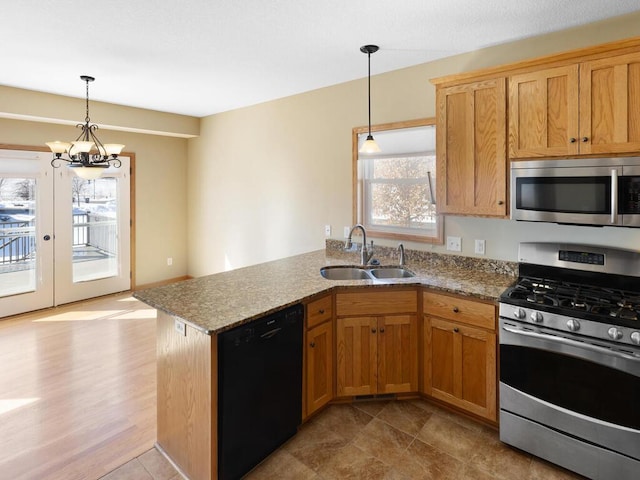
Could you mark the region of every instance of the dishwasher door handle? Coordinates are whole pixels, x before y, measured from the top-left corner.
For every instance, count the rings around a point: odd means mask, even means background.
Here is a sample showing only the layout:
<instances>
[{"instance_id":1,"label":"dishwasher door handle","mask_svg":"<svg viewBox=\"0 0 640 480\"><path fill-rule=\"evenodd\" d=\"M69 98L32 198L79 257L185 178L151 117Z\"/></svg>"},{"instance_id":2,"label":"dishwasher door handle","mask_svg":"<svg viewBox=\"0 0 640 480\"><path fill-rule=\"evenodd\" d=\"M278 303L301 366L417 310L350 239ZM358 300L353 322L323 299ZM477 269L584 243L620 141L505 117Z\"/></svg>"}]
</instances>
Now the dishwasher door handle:
<instances>
[{"instance_id":1,"label":"dishwasher door handle","mask_svg":"<svg viewBox=\"0 0 640 480\"><path fill-rule=\"evenodd\" d=\"M268 339L271 338L280 332L283 329L280 327L273 329L264 333L260 335L260 338Z\"/></svg>"}]
</instances>

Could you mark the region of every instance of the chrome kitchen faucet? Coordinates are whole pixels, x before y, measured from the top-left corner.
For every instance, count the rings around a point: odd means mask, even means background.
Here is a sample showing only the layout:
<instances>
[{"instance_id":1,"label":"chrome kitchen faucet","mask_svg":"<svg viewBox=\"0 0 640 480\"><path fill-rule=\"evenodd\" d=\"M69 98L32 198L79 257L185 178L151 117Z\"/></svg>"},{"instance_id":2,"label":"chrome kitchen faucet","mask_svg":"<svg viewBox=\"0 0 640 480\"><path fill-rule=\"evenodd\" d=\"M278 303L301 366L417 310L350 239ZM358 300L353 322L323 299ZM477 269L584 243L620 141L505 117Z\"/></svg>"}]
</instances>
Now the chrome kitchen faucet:
<instances>
[{"instance_id":1,"label":"chrome kitchen faucet","mask_svg":"<svg viewBox=\"0 0 640 480\"><path fill-rule=\"evenodd\" d=\"M348 235L344 248L349 250L352 246L352 235L355 229L359 229L362 231L363 239L361 251L361 263L364 267L367 265L373 255L373 240L371 241L370 246L370 251L367 247L367 239L365 227L361 224L358 223L352 227Z\"/></svg>"}]
</instances>

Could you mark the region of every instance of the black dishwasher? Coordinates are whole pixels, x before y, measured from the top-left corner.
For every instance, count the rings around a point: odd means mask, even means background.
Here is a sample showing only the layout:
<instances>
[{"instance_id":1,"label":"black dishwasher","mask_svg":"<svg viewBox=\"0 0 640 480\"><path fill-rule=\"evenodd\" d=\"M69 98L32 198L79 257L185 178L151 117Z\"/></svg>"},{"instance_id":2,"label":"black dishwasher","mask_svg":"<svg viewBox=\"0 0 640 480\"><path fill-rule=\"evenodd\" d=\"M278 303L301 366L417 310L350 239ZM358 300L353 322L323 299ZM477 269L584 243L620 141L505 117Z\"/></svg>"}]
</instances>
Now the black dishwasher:
<instances>
[{"instance_id":1,"label":"black dishwasher","mask_svg":"<svg viewBox=\"0 0 640 480\"><path fill-rule=\"evenodd\" d=\"M302 305L297 305L256 320L218 335L218 478L224 480L239 479L294 434L301 422L302 396L302 352L304 311Z\"/></svg>"}]
</instances>

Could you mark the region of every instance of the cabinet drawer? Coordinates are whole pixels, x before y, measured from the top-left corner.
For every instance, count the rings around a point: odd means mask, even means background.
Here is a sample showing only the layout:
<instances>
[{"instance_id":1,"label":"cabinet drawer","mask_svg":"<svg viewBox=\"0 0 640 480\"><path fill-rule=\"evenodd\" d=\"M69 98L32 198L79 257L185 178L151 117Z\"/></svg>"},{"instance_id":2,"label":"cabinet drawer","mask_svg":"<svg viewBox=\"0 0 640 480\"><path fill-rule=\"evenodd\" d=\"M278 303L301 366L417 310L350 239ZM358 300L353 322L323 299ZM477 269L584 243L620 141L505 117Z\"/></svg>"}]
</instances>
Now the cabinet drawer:
<instances>
[{"instance_id":1,"label":"cabinet drawer","mask_svg":"<svg viewBox=\"0 0 640 480\"><path fill-rule=\"evenodd\" d=\"M488 329L495 330L495 305L483 303L465 298L440 294L431 292L423 292L423 310L425 314L431 315Z\"/></svg>"},{"instance_id":2,"label":"cabinet drawer","mask_svg":"<svg viewBox=\"0 0 640 480\"><path fill-rule=\"evenodd\" d=\"M413 291L376 291L360 292L338 293L336 296L336 315L340 316L355 315L382 315L400 313L417 313L417 293L414 289Z\"/></svg>"},{"instance_id":3,"label":"cabinet drawer","mask_svg":"<svg viewBox=\"0 0 640 480\"><path fill-rule=\"evenodd\" d=\"M328 295L309 303L307 306L306 329L310 329L332 318L332 295Z\"/></svg>"}]
</instances>

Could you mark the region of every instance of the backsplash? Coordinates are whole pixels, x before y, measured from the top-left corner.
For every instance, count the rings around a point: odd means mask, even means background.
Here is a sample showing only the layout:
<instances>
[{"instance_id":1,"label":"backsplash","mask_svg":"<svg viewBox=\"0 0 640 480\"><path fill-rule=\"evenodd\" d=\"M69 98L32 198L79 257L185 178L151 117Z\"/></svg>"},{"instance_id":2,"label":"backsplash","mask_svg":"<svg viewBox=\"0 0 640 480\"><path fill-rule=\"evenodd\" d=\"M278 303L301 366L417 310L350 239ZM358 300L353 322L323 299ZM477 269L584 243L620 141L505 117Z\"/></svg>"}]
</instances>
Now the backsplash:
<instances>
[{"instance_id":1,"label":"backsplash","mask_svg":"<svg viewBox=\"0 0 640 480\"><path fill-rule=\"evenodd\" d=\"M410 269L412 264L420 264L441 267L450 267L463 268L476 271L483 271L514 276L518 277L518 263L516 262L448 254L442 254L417 250L405 249L405 263ZM333 255L340 255L350 264L355 264L359 262L359 251L361 244L353 243L352 249L344 251L344 242L338 240L326 239L326 250ZM398 265L398 248L378 245L374 245L374 252L373 259L379 260L381 265Z\"/></svg>"}]
</instances>

